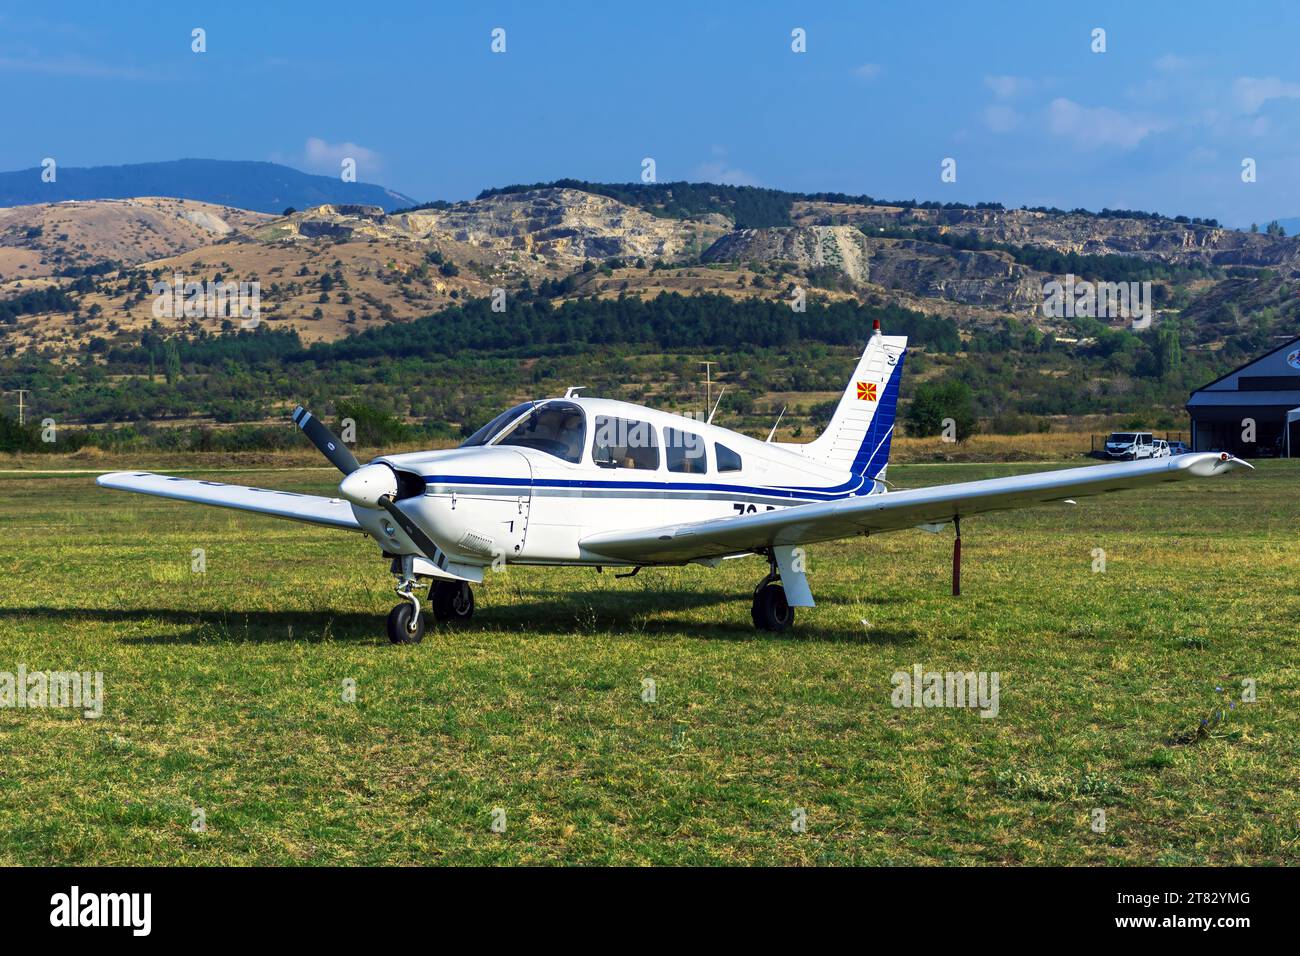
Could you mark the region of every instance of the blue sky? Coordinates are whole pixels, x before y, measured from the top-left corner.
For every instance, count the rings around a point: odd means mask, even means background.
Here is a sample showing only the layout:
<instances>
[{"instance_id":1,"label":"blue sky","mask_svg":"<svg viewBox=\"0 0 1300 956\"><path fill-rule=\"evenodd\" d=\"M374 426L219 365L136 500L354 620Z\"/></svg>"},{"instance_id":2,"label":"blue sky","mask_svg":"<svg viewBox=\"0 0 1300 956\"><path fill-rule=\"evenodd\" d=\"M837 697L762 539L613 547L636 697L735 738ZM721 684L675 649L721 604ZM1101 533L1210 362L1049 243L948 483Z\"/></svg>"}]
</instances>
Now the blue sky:
<instances>
[{"instance_id":1,"label":"blue sky","mask_svg":"<svg viewBox=\"0 0 1300 956\"><path fill-rule=\"evenodd\" d=\"M1234 226L1300 215L1300 3L1099 3L928 2L828 4L618 4L286 3L74 3L0 5L0 82L6 114L0 135L0 169L30 168L49 155L66 167L192 157L277 160L309 171L337 173L342 155L358 159L358 175L422 199L470 197L485 186L573 177L601 181L636 181L643 157L655 158L658 180L712 180L808 191L831 190L882 197L1145 209L1214 217ZM957 182L940 182L940 163L948 156L957 160ZM191 29L206 29L207 53L191 53ZM506 30L506 53L491 53L491 30ZM794 28L806 30L807 52L791 52ZM1106 30L1106 53L1092 53L1092 30ZM1242 183L1241 163L1256 161L1257 182Z\"/></svg>"}]
</instances>

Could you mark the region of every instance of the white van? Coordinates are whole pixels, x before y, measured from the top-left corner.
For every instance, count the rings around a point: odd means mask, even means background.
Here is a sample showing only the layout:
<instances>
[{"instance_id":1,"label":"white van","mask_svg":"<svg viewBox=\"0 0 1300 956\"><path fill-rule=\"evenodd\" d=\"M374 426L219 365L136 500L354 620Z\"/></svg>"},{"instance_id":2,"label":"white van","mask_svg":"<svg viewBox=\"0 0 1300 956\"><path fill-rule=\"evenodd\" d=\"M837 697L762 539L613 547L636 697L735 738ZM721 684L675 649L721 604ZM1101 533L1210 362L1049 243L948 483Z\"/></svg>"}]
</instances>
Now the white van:
<instances>
[{"instance_id":1,"label":"white van","mask_svg":"<svg viewBox=\"0 0 1300 956\"><path fill-rule=\"evenodd\" d=\"M1117 432L1111 434L1107 439L1105 445L1105 457L1112 460L1135 460L1153 457L1155 446L1153 434L1144 432Z\"/></svg>"}]
</instances>

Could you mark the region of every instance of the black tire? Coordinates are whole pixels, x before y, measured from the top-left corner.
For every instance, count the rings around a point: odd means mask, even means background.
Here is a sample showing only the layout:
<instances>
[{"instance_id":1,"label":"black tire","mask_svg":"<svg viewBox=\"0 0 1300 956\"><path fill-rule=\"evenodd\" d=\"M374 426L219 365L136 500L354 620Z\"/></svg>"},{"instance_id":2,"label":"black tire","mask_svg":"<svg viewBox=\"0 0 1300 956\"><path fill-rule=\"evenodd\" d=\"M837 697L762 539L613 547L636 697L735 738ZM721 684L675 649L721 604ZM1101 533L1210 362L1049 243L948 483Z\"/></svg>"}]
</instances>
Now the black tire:
<instances>
[{"instance_id":1,"label":"black tire","mask_svg":"<svg viewBox=\"0 0 1300 956\"><path fill-rule=\"evenodd\" d=\"M425 631L425 620L423 614L416 615L412 604L403 602L392 609L387 619L387 631L390 642L397 644L417 644L422 641Z\"/></svg>"},{"instance_id":2,"label":"black tire","mask_svg":"<svg viewBox=\"0 0 1300 956\"><path fill-rule=\"evenodd\" d=\"M474 598L472 589L468 583L443 581L433 586L430 595L430 602L434 616L437 620L454 624L465 624L472 618L474 611Z\"/></svg>"},{"instance_id":3,"label":"black tire","mask_svg":"<svg viewBox=\"0 0 1300 956\"><path fill-rule=\"evenodd\" d=\"M787 602L783 587L779 583L773 582L762 587L755 595L752 610L752 618L757 628L777 633L785 631L794 623L794 610Z\"/></svg>"}]
</instances>

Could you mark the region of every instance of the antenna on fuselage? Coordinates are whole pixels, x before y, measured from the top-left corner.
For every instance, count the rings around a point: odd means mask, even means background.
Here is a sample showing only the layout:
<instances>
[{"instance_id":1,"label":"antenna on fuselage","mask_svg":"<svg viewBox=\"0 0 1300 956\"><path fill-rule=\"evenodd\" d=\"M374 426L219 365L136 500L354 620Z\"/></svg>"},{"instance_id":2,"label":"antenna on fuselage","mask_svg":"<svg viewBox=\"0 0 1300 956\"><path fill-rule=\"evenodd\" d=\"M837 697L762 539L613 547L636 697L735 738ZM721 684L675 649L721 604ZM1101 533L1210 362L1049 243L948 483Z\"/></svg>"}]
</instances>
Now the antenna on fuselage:
<instances>
[{"instance_id":1,"label":"antenna on fuselage","mask_svg":"<svg viewBox=\"0 0 1300 956\"><path fill-rule=\"evenodd\" d=\"M771 430L767 439L767 443L771 443L773 440L780 422L787 407L783 406Z\"/></svg>"},{"instance_id":2,"label":"antenna on fuselage","mask_svg":"<svg viewBox=\"0 0 1300 956\"><path fill-rule=\"evenodd\" d=\"M725 385L720 391L717 401L715 402L706 422L706 424L711 424L714 416L720 405L721 400L725 392Z\"/></svg>"}]
</instances>

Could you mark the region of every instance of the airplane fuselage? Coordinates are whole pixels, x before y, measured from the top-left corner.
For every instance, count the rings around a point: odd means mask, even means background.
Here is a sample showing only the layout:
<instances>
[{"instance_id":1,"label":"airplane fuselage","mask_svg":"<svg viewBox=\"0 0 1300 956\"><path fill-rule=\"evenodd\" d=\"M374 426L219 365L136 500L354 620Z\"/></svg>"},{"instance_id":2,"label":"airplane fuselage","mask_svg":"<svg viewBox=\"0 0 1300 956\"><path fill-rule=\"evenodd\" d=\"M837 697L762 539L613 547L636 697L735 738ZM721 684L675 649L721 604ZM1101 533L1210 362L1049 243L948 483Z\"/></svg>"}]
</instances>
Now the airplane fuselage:
<instances>
[{"instance_id":1,"label":"airplane fuselage","mask_svg":"<svg viewBox=\"0 0 1300 956\"><path fill-rule=\"evenodd\" d=\"M581 539L602 530L715 519L870 493L883 487L879 482L810 460L795 447L770 443L690 418L612 400L571 398L551 401L578 409L586 420L580 450L570 447L568 456L521 445L499 444L388 456L375 460L424 481L424 493L403 500L403 505L454 562L466 564L570 564L615 565L625 563L582 548ZM358 520L391 554L413 554L419 551L381 512L355 507ZM597 462L602 449L599 431L614 432L611 422L631 423L642 443L638 456Z\"/></svg>"}]
</instances>

